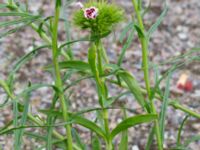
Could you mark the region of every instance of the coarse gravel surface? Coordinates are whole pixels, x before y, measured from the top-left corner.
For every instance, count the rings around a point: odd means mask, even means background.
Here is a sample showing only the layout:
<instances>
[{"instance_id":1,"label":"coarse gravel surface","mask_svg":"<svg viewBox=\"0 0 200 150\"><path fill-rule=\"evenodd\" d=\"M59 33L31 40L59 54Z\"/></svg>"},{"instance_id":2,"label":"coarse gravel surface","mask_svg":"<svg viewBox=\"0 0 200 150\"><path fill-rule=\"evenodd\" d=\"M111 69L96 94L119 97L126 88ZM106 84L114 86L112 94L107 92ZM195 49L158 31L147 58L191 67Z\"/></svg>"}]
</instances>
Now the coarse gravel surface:
<instances>
[{"instance_id":1,"label":"coarse gravel surface","mask_svg":"<svg viewBox=\"0 0 200 150\"><path fill-rule=\"evenodd\" d=\"M156 32L152 36L149 46L149 56L152 64L157 64L159 69L159 73L163 74L169 69L170 65L166 63L159 65L173 57L183 54L189 51L194 47L200 47L200 4L199 0L168 0L169 8L168 13ZM170 98L177 98L180 103L197 112L200 113L200 63L196 61L189 63L185 63L185 65L173 73L170 85ZM34 45L42 45L43 41L39 37L30 27L27 27L5 38L0 39L0 79L5 79L12 68L17 59L31 50ZM17 74L15 84L15 94L19 93L22 89L26 88L29 82L36 83L53 83L53 78L50 73L46 72L43 67L51 63L51 50L47 49L43 49L35 58L21 68ZM98 98L96 94L95 83L88 79L83 81L69 89L70 93L70 107L73 112L79 111L87 108L98 107ZM111 63L116 63L117 58L122 48L122 44L120 44L119 39L121 31L131 20L133 10L131 0L115 0L119 5L125 9L126 15L125 22L118 25L114 33L104 40L105 47L110 58ZM135 33L134 41L131 46L127 51L123 63L123 67L130 71L140 82L144 86L143 75L141 68L141 48ZM186 114L169 106L167 112L166 131L164 137L166 150L172 148L176 143L176 135L181 122ZM49 108L53 94L51 89L43 88L36 91L31 94L31 105L30 112L43 118L44 116L38 110L40 109ZM151 125L140 125L129 129L129 150L143 150L146 142ZM147 29L153 24L162 12L164 5L162 0L152 0L149 11L145 16L144 21ZM53 1L45 1L29 0L30 9L33 13L44 12L44 16L48 16L53 15ZM142 113L140 106L136 103L130 94L119 99L119 101L115 102L113 107L118 108L123 105L128 108L135 109L134 112L128 110L128 115L133 115L138 113ZM200 133L200 120L190 117L185 126L182 137L184 140ZM72 45L72 49L77 59L87 60L87 54L88 42L80 42ZM176 84L180 76L186 72L193 85L193 90L189 92L185 92L177 89ZM11 106L10 104L0 109L0 129L12 119ZM110 124L110 128L114 128L122 119L123 114L119 109L109 110ZM13 145L13 139L12 135L4 135L0 137L0 146L5 150L11 150ZM24 137L24 143L23 150L33 150L45 143ZM71 24L70 32L72 40L88 35L86 31L82 31ZM79 126L76 126L82 137L86 143L90 144L90 132L86 129ZM60 43L65 42L66 36L64 32L64 25L61 23L59 27L59 37ZM110 95L115 95L123 90L113 85L108 85L110 90ZM64 18L68 14L69 21L73 17L69 15L74 11L74 6L70 5L63 15ZM191 150L196 150L200 149L200 140L189 145ZM44 129L27 129L42 134L46 134ZM95 113L86 113L86 117L93 120L95 119ZM0 88L0 103L4 102L5 96ZM153 69L151 69L150 78L153 85L154 78ZM72 81L66 81L66 85L78 78L79 76L72 76ZM145 0L143 5L148 6L149 2ZM119 140L121 138L117 136L115 146ZM161 85L165 90L165 81ZM158 109L161 106L160 102L157 102ZM0 21L5 20L1 16ZM64 130L60 128L61 134Z\"/></svg>"}]
</instances>

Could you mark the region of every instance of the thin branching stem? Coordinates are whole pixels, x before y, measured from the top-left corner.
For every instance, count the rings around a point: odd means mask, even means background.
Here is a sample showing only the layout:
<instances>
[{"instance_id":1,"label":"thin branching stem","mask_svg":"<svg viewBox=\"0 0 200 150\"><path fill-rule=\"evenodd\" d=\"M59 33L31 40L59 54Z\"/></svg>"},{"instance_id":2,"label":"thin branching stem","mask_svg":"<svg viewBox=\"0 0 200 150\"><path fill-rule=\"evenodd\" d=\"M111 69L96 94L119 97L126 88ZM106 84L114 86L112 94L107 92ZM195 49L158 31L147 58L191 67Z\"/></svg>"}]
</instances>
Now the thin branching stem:
<instances>
[{"instance_id":1,"label":"thin branching stem","mask_svg":"<svg viewBox=\"0 0 200 150\"><path fill-rule=\"evenodd\" d=\"M60 90L58 94L59 96L61 106L62 110L63 116L64 121L67 122L69 119L68 113L68 109L67 105L65 101L65 98L63 90L63 85L61 77L59 65L58 60L58 41L57 43L58 37L58 27L60 12L60 8L61 2L58 2L61 0L56 0L55 14L54 19L53 27L52 40L52 47L53 63L55 74L55 83L58 89ZM72 142L71 127L70 125L66 125L67 137L67 144L68 150L72 150Z\"/></svg>"},{"instance_id":2,"label":"thin branching stem","mask_svg":"<svg viewBox=\"0 0 200 150\"><path fill-rule=\"evenodd\" d=\"M151 96L150 81L149 76L149 72L148 55L148 42L145 34L145 30L140 10L138 6L139 5L136 0L132 0L136 14L138 22L140 28L143 33L144 36L140 37L140 40L142 48L142 66L144 73L144 77L147 93L149 100ZM156 135L158 144L158 148L159 150L163 150L161 135L159 125L158 118L155 122ZM154 105L154 104L153 100L150 101L151 109L152 113L157 114L156 109Z\"/></svg>"}]
</instances>

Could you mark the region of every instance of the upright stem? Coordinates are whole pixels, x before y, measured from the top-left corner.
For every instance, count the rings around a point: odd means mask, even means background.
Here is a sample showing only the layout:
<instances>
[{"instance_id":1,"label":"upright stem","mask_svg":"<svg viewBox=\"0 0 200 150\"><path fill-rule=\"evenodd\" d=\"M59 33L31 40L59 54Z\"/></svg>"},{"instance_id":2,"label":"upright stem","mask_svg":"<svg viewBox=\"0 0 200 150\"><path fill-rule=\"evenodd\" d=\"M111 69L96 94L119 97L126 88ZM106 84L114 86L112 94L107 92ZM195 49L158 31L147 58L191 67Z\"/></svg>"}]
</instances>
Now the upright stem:
<instances>
[{"instance_id":1,"label":"upright stem","mask_svg":"<svg viewBox=\"0 0 200 150\"><path fill-rule=\"evenodd\" d=\"M103 109L103 112L104 126L107 137L106 146L106 150L112 150L112 142L109 137L110 133L109 127L108 114L108 110L107 109Z\"/></svg>"},{"instance_id":2,"label":"upright stem","mask_svg":"<svg viewBox=\"0 0 200 150\"><path fill-rule=\"evenodd\" d=\"M142 48L142 66L144 73L144 77L147 93L149 99L150 99L151 93L150 84L149 73L148 56L148 47L146 35L142 36L144 37L140 37L140 40ZM138 2L137 4L136 0L132 0L137 17L140 29L141 29L143 33L145 33L145 29L143 23L143 22L140 11L138 7ZM159 150L163 150L162 142L161 137L159 125L159 120L157 120L153 123L155 123L156 135L158 144L158 148ZM154 105L153 100L151 100L150 105L151 105L151 109L152 113L157 114L156 109Z\"/></svg>"},{"instance_id":3,"label":"upright stem","mask_svg":"<svg viewBox=\"0 0 200 150\"><path fill-rule=\"evenodd\" d=\"M63 84L61 78L60 70L58 62L58 55L57 57L58 51L58 45L57 41L58 35L58 25L60 13L60 4L57 3L60 3L60 0L56 0L55 15L53 27L52 40L52 47L53 63L55 74L55 83L59 90L59 97L61 105L63 116L64 121L67 122L69 119L68 112L68 108L66 103L65 100L63 89ZM66 125L67 136L68 146L68 150L72 150L72 140L71 131L71 127L70 125Z\"/></svg>"},{"instance_id":4,"label":"upright stem","mask_svg":"<svg viewBox=\"0 0 200 150\"><path fill-rule=\"evenodd\" d=\"M108 110L103 107L105 106L102 106L103 112L104 127L107 137L106 146L106 150L112 150L112 142L109 137L110 135L109 125L108 114ZM98 66L98 70L100 74L101 75L102 75L104 71L103 70L102 55L102 47L100 39L99 40L95 42L95 44L97 48L97 53L98 57L97 55ZM106 97L105 87L104 88L103 93L101 93L103 96L103 98L107 98ZM105 79L101 79L102 83L102 86L105 86L104 82L105 82ZM101 99L102 98L100 94L99 99Z\"/></svg>"}]
</instances>

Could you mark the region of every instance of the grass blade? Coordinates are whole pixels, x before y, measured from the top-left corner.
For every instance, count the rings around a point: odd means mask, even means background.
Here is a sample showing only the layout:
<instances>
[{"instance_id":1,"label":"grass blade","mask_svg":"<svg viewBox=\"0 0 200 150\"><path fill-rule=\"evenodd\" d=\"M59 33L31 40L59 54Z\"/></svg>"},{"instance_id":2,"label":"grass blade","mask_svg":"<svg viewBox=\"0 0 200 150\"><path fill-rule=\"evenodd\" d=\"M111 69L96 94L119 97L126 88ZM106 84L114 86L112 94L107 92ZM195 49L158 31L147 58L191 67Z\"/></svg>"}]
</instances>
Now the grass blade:
<instances>
[{"instance_id":1,"label":"grass blade","mask_svg":"<svg viewBox=\"0 0 200 150\"><path fill-rule=\"evenodd\" d=\"M14 115L13 120L13 124L16 129L18 126L18 114L19 116L18 109L18 104L16 100L13 100L13 117ZM21 149L21 145L18 145L18 138L19 130L14 130L14 149L16 150L20 150Z\"/></svg>"},{"instance_id":2,"label":"grass blade","mask_svg":"<svg viewBox=\"0 0 200 150\"><path fill-rule=\"evenodd\" d=\"M93 135L92 138L92 150L101 150L101 143L99 139L96 135Z\"/></svg>"},{"instance_id":3,"label":"grass blade","mask_svg":"<svg viewBox=\"0 0 200 150\"><path fill-rule=\"evenodd\" d=\"M128 24L123 30L121 34L119 39L120 43L123 43L123 41L125 38L130 29L132 29L134 24L134 22L132 22L128 23Z\"/></svg>"},{"instance_id":4,"label":"grass blade","mask_svg":"<svg viewBox=\"0 0 200 150\"><path fill-rule=\"evenodd\" d=\"M135 28L138 34L139 39L140 38L144 38L145 36L143 32L140 27L136 24L134 24L134 28Z\"/></svg>"},{"instance_id":5,"label":"grass blade","mask_svg":"<svg viewBox=\"0 0 200 150\"><path fill-rule=\"evenodd\" d=\"M31 14L23 12L0 12L0 17L4 16L8 17L6 16L14 16L27 17L36 17L32 15Z\"/></svg>"},{"instance_id":6,"label":"grass blade","mask_svg":"<svg viewBox=\"0 0 200 150\"><path fill-rule=\"evenodd\" d=\"M189 117L189 115L186 115L183 120L178 130L177 139L177 144L176 142L177 147L181 145L181 134L184 126L186 122Z\"/></svg>"},{"instance_id":7,"label":"grass blade","mask_svg":"<svg viewBox=\"0 0 200 150\"><path fill-rule=\"evenodd\" d=\"M147 36L149 40L150 38L153 33L154 32L155 32L158 27L164 19L164 18L166 15L168 11L168 6L165 6L164 10L163 11L157 20L150 28L148 31Z\"/></svg>"},{"instance_id":8,"label":"grass blade","mask_svg":"<svg viewBox=\"0 0 200 150\"><path fill-rule=\"evenodd\" d=\"M124 131L123 131L121 136L121 140L119 146L119 150L128 150L128 129ZM127 119L126 111L127 110L123 109L124 116L124 120Z\"/></svg>"},{"instance_id":9,"label":"grass blade","mask_svg":"<svg viewBox=\"0 0 200 150\"><path fill-rule=\"evenodd\" d=\"M145 150L150 150L152 144L154 139L155 129L155 124L151 129L151 130L148 137L147 143L145 147Z\"/></svg>"},{"instance_id":10,"label":"grass blade","mask_svg":"<svg viewBox=\"0 0 200 150\"><path fill-rule=\"evenodd\" d=\"M104 139L106 139L106 135L102 129L96 124L89 120L79 116L76 116L76 117L72 119L74 123L76 123L85 127L96 133L96 134L100 136Z\"/></svg>"},{"instance_id":11,"label":"grass blade","mask_svg":"<svg viewBox=\"0 0 200 150\"><path fill-rule=\"evenodd\" d=\"M134 37L134 33L135 31L136 30L132 29L129 35L127 40L123 46L122 50L118 59L118 63L117 61L118 66L121 66L123 59L125 55L127 49L130 47Z\"/></svg>"},{"instance_id":12,"label":"grass blade","mask_svg":"<svg viewBox=\"0 0 200 150\"><path fill-rule=\"evenodd\" d=\"M75 70L83 71L90 70L90 65L87 63L82 61L76 60L73 60L69 61L61 62L59 63L60 69L77 69Z\"/></svg>"},{"instance_id":13,"label":"grass blade","mask_svg":"<svg viewBox=\"0 0 200 150\"><path fill-rule=\"evenodd\" d=\"M23 106L23 111L21 121L19 125L22 126L24 126L26 122L29 108L30 98L30 93L27 93L24 98L25 100L25 102ZM22 142L22 138L24 131L23 129L20 129L18 132L16 141L18 146L20 147Z\"/></svg>"},{"instance_id":14,"label":"grass blade","mask_svg":"<svg viewBox=\"0 0 200 150\"><path fill-rule=\"evenodd\" d=\"M13 96L11 92L7 83L5 82L7 81L1 80L0 81L0 85L5 91L8 95L8 96L12 98Z\"/></svg>"},{"instance_id":15,"label":"grass blade","mask_svg":"<svg viewBox=\"0 0 200 150\"><path fill-rule=\"evenodd\" d=\"M148 105L144 98L139 85L133 76L129 74L130 73L124 71L120 71L119 73L118 71L118 75L124 80L127 85L129 89L135 97L138 103L144 108L146 108L147 111L149 111Z\"/></svg>"},{"instance_id":16,"label":"grass blade","mask_svg":"<svg viewBox=\"0 0 200 150\"><path fill-rule=\"evenodd\" d=\"M112 139L119 133L129 128L139 124L151 122L156 120L157 119L157 115L151 114L148 114L144 115L139 115L131 117L128 118L123 121L116 126L112 131L110 135L111 140Z\"/></svg>"},{"instance_id":17,"label":"grass blade","mask_svg":"<svg viewBox=\"0 0 200 150\"><path fill-rule=\"evenodd\" d=\"M168 101L170 92L170 81L172 76L172 72L170 72L167 78L165 89L165 91L163 99L163 103L161 109L160 117L159 120L160 118L159 124L160 122L160 126L161 134L162 142L163 144L164 137L165 123L166 113L168 105Z\"/></svg>"},{"instance_id":18,"label":"grass blade","mask_svg":"<svg viewBox=\"0 0 200 150\"><path fill-rule=\"evenodd\" d=\"M82 150L86 150L86 145L82 142L80 137L76 130L77 129L72 128L72 135L75 140L77 144L77 147L78 145L81 149Z\"/></svg>"},{"instance_id":19,"label":"grass blade","mask_svg":"<svg viewBox=\"0 0 200 150\"><path fill-rule=\"evenodd\" d=\"M21 23L32 22L37 21L35 20L39 19L39 16L36 16L32 17L28 17L22 18L15 20L3 22L0 23L0 29L2 27L6 27L19 24Z\"/></svg>"}]
</instances>

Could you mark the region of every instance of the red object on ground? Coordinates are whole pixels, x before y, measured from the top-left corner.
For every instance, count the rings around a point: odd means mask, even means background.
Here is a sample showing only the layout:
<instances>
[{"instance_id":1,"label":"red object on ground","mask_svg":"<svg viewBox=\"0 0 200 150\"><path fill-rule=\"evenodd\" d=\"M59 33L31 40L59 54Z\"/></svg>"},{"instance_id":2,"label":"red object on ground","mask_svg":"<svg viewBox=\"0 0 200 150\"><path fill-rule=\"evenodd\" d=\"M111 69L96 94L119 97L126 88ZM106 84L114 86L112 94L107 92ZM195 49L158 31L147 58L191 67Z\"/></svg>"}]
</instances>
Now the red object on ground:
<instances>
[{"instance_id":1,"label":"red object on ground","mask_svg":"<svg viewBox=\"0 0 200 150\"><path fill-rule=\"evenodd\" d=\"M182 74L181 74L177 83L177 88L183 90L187 92L191 92L193 89L193 85L191 80L189 80L189 74L185 73L184 73Z\"/></svg>"},{"instance_id":2,"label":"red object on ground","mask_svg":"<svg viewBox=\"0 0 200 150\"><path fill-rule=\"evenodd\" d=\"M193 87L193 86L192 82L188 80L185 85L184 90L188 92L192 91Z\"/></svg>"},{"instance_id":3,"label":"red object on ground","mask_svg":"<svg viewBox=\"0 0 200 150\"><path fill-rule=\"evenodd\" d=\"M177 88L183 90L187 92L189 92L193 90L193 85L191 81L189 80L188 80L183 84L179 83L177 86Z\"/></svg>"}]
</instances>

